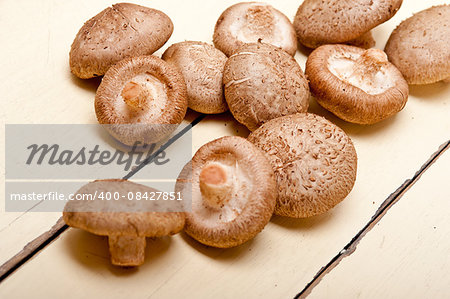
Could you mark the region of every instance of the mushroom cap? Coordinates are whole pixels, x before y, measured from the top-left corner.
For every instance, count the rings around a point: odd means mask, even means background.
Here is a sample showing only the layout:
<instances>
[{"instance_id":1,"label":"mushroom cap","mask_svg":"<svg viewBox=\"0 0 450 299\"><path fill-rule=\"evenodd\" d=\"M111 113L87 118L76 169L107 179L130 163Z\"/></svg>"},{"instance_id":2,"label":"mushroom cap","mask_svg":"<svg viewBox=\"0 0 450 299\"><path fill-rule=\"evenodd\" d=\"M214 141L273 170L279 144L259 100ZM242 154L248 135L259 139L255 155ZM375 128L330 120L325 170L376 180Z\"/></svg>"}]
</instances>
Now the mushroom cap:
<instances>
[{"instance_id":1,"label":"mushroom cap","mask_svg":"<svg viewBox=\"0 0 450 299\"><path fill-rule=\"evenodd\" d=\"M344 199L352 189L356 178L357 164L357 155L351 139L338 127L324 118L311 113L300 113L274 119L266 123L249 135L248 140L268 154L270 162L275 172L278 188L278 196L275 211L277 215L299 218L314 216L326 212Z\"/></svg>"},{"instance_id":2,"label":"mushroom cap","mask_svg":"<svg viewBox=\"0 0 450 299\"><path fill-rule=\"evenodd\" d=\"M254 130L268 120L278 117L299 112L304 112L308 109L310 93L306 78L301 68L293 57L280 49L268 44L260 43L250 43L243 46L226 61L223 80L225 95L229 108L235 119L246 126L250 130Z\"/></svg>"},{"instance_id":3,"label":"mushroom cap","mask_svg":"<svg viewBox=\"0 0 450 299\"><path fill-rule=\"evenodd\" d=\"M175 234L182 230L185 220L185 213L181 212L136 212L139 208L148 203L147 201L128 200L128 192L136 193L141 191L141 194L147 193L158 192L155 189L125 180L115 179L108 179L106 180L98 180L85 185L76 192L76 194L88 194L92 195L104 192L114 193L116 192L120 195L119 200L79 200L69 201L66 205L63 214L64 221L70 226L82 229L94 234L107 236L161 237ZM155 201L150 204L154 205Z\"/></svg>"},{"instance_id":4,"label":"mushroom cap","mask_svg":"<svg viewBox=\"0 0 450 299\"><path fill-rule=\"evenodd\" d=\"M71 70L73 74L80 78L91 78L105 74L109 67L119 61L128 57L144 55L150 55L164 45L171 35L173 31L173 24L169 17L162 12L154 9L129 3L119 3L107 8L86 22L81 28L73 41L69 55L69 61Z\"/></svg>"},{"instance_id":5,"label":"mushroom cap","mask_svg":"<svg viewBox=\"0 0 450 299\"><path fill-rule=\"evenodd\" d=\"M366 50L356 47L344 45L324 45L314 50L307 59L305 72L310 83L311 93L315 96L318 103L325 108L342 119L356 124L373 124L389 117L402 110L408 99L408 85L400 72L393 64L389 63L385 54L382 50L372 49Z\"/></svg>"},{"instance_id":6,"label":"mushroom cap","mask_svg":"<svg viewBox=\"0 0 450 299\"><path fill-rule=\"evenodd\" d=\"M163 54L162 59L177 66L183 75L187 86L188 98L188 107L201 113L212 114L221 113L227 111L228 107L225 101L223 93L222 81L224 66L227 59L226 55L212 45L202 42L186 41L171 45Z\"/></svg>"},{"instance_id":7,"label":"mushroom cap","mask_svg":"<svg viewBox=\"0 0 450 299\"><path fill-rule=\"evenodd\" d=\"M436 82L450 78L450 5L446 5L434 6L415 14L401 23L392 33L386 45L385 50L390 60L402 73L409 84L427 84Z\"/></svg>"},{"instance_id":8,"label":"mushroom cap","mask_svg":"<svg viewBox=\"0 0 450 299\"><path fill-rule=\"evenodd\" d=\"M272 168L264 153L244 138L236 136L229 136L217 139L202 146L196 153L191 162L187 164L181 173L177 181L176 190L182 192L182 197L192 196L192 212L186 214L186 222L185 231L193 238L206 245L223 248L237 246L251 239L264 228L269 221L274 210L276 199L276 185ZM226 179L225 185L211 189L217 198L209 197L209 193L202 190L204 177L210 176L208 183L215 184ZM216 202L211 203L210 199L217 200L219 196L227 199L218 199L222 203ZM207 171L211 168L215 171Z\"/></svg>"},{"instance_id":9,"label":"mushroom cap","mask_svg":"<svg viewBox=\"0 0 450 299\"><path fill-rule=\"evenodd\" d=\"M299 42L308 47L315 48L323 44L342 43L356 39L378 25L388 20L395 14L402 4L402 0L379 0L375 1L361 0L350 1L334 0L305 0L298 9L293 23Z\"/></svg>"},{"instance_id":10,"label":"mushroom cap","mask_svg":"<svg viewBox=\"0 0 450 299\"><path fill-rule=\"evenodd\" d=\"M294 28L289 19L282 13L268 4L259 2L242 2L233 5L226 9L221 15L216 23L213 38L214 45L228 56L230 56L234 53L244 44L260 41L271 44L284 50L293 56L296 52L297 48L297 41Z\"/></svg>"},{"instance_id":11,"label":"mushroom cap","mask_svg":"<svg viewBox=\"0 0 450 299\"><path fill-rule=\"evenodd\" d=\"M95 96L95 109L97 117L99 123L112 126L105 126L116 139L131 146L137 141L145 143L158 142L177 127L168 125L181 123L186 113L187 107L187 89L182 75L177 68L154 56L140 56L125 59L112 66L104 76ZM133 94L134 87L140 91L139 95ZM138 107L132 107L125 100L130 99L132 104ZM139 97L138 103L132 102Z\"/></svg>"}]
</instances>

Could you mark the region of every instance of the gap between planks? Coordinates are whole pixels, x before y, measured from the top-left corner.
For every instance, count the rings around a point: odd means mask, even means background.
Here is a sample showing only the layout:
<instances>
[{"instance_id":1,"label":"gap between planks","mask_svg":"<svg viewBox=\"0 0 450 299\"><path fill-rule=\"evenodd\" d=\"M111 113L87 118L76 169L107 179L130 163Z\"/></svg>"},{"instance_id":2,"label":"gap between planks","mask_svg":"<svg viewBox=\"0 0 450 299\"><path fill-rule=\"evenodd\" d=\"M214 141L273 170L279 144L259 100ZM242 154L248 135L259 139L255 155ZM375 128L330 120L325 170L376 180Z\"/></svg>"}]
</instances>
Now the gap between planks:
<instances>
[{"instance_id":1,"label":"gap between planks","mask_svg":"<svg viewBox=\"0 0 450 299\"><path fill-rule=\"evenodd\" d=\"M63 233L68 227L61 217L50 230L42 234L30 242L18 253L2 265L0 267L0 283L16 270ZM188 125L162 145L158 150L146 159L134 169L125 175L122 179L128 179L130 178L147 165L156 157L189 131L202 120L205 118L205 115L201 115L196 118Z\"/></svg>"},{"instance_id":2,"label":"gap between planks","mask_svg":"<svg viewBox=\"0 0 450 299\"><path fill-rule=\"evenodd\" d=\"M370 220L350 241L344 248L323 267L321 268L309 283L305 286L303 290L294 297L296 299L303 299L307 297L315 287L319 284L323 277L333 270L344 258L351 255L356 249L359 243L370 230L379 222L392 206L400 200L403 196L420 178L425 171L435 162L436 162L443 153L450 148L450 140L441 145L437 151L429 158L413 176L412 178L407 180L382 203Z\"/></svg>"}]
</instances>

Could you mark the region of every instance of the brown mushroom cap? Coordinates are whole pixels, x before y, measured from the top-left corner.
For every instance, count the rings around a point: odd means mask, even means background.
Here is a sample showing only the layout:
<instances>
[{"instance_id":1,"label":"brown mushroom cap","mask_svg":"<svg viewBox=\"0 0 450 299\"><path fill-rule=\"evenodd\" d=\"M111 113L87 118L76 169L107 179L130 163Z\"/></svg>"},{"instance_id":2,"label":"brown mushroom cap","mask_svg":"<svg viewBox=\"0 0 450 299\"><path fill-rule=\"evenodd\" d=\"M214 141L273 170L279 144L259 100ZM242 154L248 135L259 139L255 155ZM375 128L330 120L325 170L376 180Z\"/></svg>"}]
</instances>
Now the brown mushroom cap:
<instances>
[{"instance_id":1,"label":"brown mushroom cap","mask_svg":"<svg viewBox=\"0 0 450 299\"><path fill-rule=\"evenodd\" d=\"M144 55L150 55L164 45L171 35L173 31L173 25L169 17L162 12L154 9L129 3L119 3L107 8L86 22L79 31L72 44L70 52L70 67L73 74L83 79L98 76L105 74L109 67L119 61L128 57Z\"/></svg>"},{"instance_id":2,"label":"brown mushroom cap","mask_svg":"<svg viewBox=\"0 0 450 299\"><path fill-rule=\"evenodd\" d=\"M385 50L390 60L402 73L409 84L427 84L450 79L450 4L431 7L416 14L402 22L392 33L386 45Z\"/></svg>"},{"instance_id":3,"label":"brown mushroom cap","mask_svg":"<svg viewBox=\"0 0 450 299\"><path fill-rule=\"evenodd\" d=\"M307 60L305 72L310 83L311 92L315 96L318 103L326 109L343 119L350 122L360 124L373 124L389 117L402 110L408 99L408 85L399 70L392 64L388 62L386 55L383 51L375 49L366 50L356 47L344 45L326 45L318 48L311 53Z\"/></svg>"},{"instance_id":4,"label":"brown mushroom cap","mask_svg":"<svg viewBox=\"0 0 450 299\"><path fill-rule=\"evenodd\" d=\"M255 130L263 123L274 118L299 112L306 112L308 107L310 94L308 84L301 68L293 57L280 49L268 44L260 43L250 43L241 47L238 52L230 57L225 65L223 80L225 95L229 108L235 119L251 130Z\"/></svg>"},{"instance_id":5,"label":"brown mushroom cap","mask_svg":"<svg viewBox=\"0 0 450 299\"><path fill-rule=\"evenodd\" d=\"M237 246L251 239L264 228L269 221L274 210L276 198L276 186L272 168L265 154L244 138L235 136L229 136L214 140L204 145L197 151L192 160L181 173L177 181L176 190L182 192L182 197L192 196L192 212L186 214L186 222L185 231L193 238L206 245L223 248Z\"/></svg>"},{"instance_id":6,"label":"brown mushroom cap","mask_svg":"<svg viewBox=\"0 0 450 299\"><path fill-rule=\"evenodd\" d=\"M212 114L221 113L227 111L228 107L225 101L223 93L222 81L224 66L227 59L227 56L213 46L202 42L186 41L171 45L163 54L162 59L177 66L183 75L187 86L188 98L188 107L201 113Z\"/></svg>"},{"instance_id":7,"label":"brown mushroom cap","mask_svg":"<svg viewBox=\"0 0 450 299\"><path fill-rule=\"evenodd\" d=\"M353 1L331 0L305 0L299 7L293 22L294 26L299 42L308 47L315 48L323 44L344 43L356 39L380 24L388 20L395 14L402 4L402 0L379 0L375 1L359 0Z\"/></svg>"},{"instance_id":8,"label":"brown mushroom cap","mask_svg":"<svg viewBox=\"0 0 450 299\"><path fill-rule=\"evenodd\" d=\"M185 220L184 212L136 212L141 204L146 204L146 201L128 201L128 192L148 194L158 191L149 187L124 180L110 179L107 180L100 180L89 183L76 192L75 196L84 194L93 196L94 200L79 200L69 201L66 205L63 214L64 221L70 226L82 229L97 235L108 236L112 264L122 266L140 266L144 261L145 248L146 244L145 237L160 237L175 234L182 230ZM103 193L119 194L118 200L101 200L94 195Z\"/></svg>"},{"instance_id":9,"label":"brown mushroom cap","mask_svg":"<svg viewBox=\"0 0 450 299\"><path fill-rule=\"evenodd\" d=\"M310 113L300 113L293 115L285 116L269 121L250 134L248 140L267 153L275 173L278 187L278 196L275 211L277 215L299 218L314 216L326 212L344 199L352 189L356 178L357 164L357 155L351 139L338 127L324 118Z\"/></svg>"},{"instance_id":10,"label":"brown mushroom cap","mask_svg":"<svg viewBox=\"0 0 450 299\"><path fill-rule=\"evenodd\" d=\"M289 19L282 13L268 4L257 2L242 2L233 5L226 9L221 15L216 23L213 38L214 45L228 56L230 56L237 51L239 47L246 43L251 43L260 41L271 44L284 50L293 56L296 52L297 48L297 41L294 29Z\"/></svg>"},{"instance_id":11,"label":"brown mushroom cap","mask_svg":"<svg viewBox=\"0 0 450 299\"><path fill-rule=\"evenodd\" d=\"M100 124L112 125L106 127L115 138L127 145L132 145L137 141L144 143L158 142L176 128L167 124L180 124L184 117L187 109L187 94L186 85L182 76L177 68L154 56L141 56L125 59L111 67L105 75L97 91L95 101L95 111Z\"/></svg>"}]
</instances>

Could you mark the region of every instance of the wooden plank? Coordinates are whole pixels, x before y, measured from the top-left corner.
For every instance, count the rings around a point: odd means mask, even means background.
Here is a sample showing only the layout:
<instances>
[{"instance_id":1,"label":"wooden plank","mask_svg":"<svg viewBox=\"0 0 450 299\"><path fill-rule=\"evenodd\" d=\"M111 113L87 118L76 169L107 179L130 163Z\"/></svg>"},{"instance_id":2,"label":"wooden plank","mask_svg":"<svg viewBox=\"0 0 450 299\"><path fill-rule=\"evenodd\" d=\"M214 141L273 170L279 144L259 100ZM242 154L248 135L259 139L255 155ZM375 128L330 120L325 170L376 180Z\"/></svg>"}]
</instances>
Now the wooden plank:
<instances>
[{"instance_id":1,"label":"wooden plank","mask_svg":"<svg viewBox=\"0 0 450 299\"><path fill-rule=\"evenodd\" d=\"M235 249L223 250L207 248L182 235L169 239L149 240L146 265L136 270L117 269L110 266L105 239L71 229L0 285L0 297L19 298L34 293L55 297L93 296L97 294L120 299L132 289L135 296L171 297L182 292L192 297L211 296L230 297L238 295L249 297L270 297L295 296L320 268L328 262L368 220L383 200L417 170L450 134L449 108L450 87L440 83L429 86L412 88L410 99L404 111L392 119L370 127L350 125L338 120L321 109L313 102L310 111L324 115L342 127L353 139L359 156L358 177L355 188L345 201L328 214L304 220L298 220L276 217L256 239ZM95 123L92 107L92 100L97 82L86 82L72 78L67 69L67 53L72 39L82 22L112 2L86 0L53 4L49 2L0 1L0 11L9 11L12 15L0 19L4 28L13 28L6 33L10 39L16 38L16 43L3 49L4 53L17 58L7 64L13 75L3 77L5 86L13 86L5 98L14 100L15 105L9 105L4 122L29 123L49 122ZM151 5L164 11L173 19L175 32L168 44L187 39L210 41L215 21L222 10L235 1L154 1ZM238 134L244 136L248 133L233 121L228 113L220 116L209 116L194 129L194 150L215 137ZM33 213L29 218L18 226L9 224L9 229L0 233L3 247L9 250L5 255L8 259L31 239L29 233L20 246L6 240L41 224L49 229L57 220L34 219ZM389 33L405 16L440 1L417 2L407 1L392 20L375 29L378 46L382 48ZM295 1L268 1L290 17L294 15L299 3ZM14 22L20 15L40 14L34 19L32 27ZM302 53L295 56L303 68L306 56ZM34 65L32 57L35 51L39 62ZM35 78L41 71L45 79ZM22 82L21 87L14 85L15 81ZM74 276L81 284L74 285ZM21 68L27 70L21 73L16 70ZM42 114L42 107L49 110ZM48 58L48 65L42 62ZM29 101L32 94L35 101ZM136 1L145 5L146 1Z\"/></svg>"},{"instance_id":2,"label":"wooden plank","mask_svg":"<svg viewBox=\"0 0 450 299\"><path fill-rule=\"evenodd\" d=\"M50 1L0 1L0 24L3 29L0 32L1 38L5 41L0 49L1 56L9 58L2 63L2 71L0 75L0 85L3 92L2 100L2 124L23 123L95 123L95 115L93 111L93 97L99 80L82 81L73 77L68 70L68 49L73 38L68 34L75 34L77 29L68 24L75 21L76 4L56 5ZM5 213L4 206L4 194L5 168L4 155L0 155L2 173L0 186L0 237L1 241L0 252L0 264L2 264L21 250L30 241L49 230L57 221L61 217L60 213ZM5 137L5 131L1 130L1 148L4 149Z\"/></svg>"},{"instance_id":3,"label":"wooden plank","mask_svg":"<svg viewBox=\"0 0 450 299\"><path fill-rule=\"evenodd\" d=\"M358 245L354 253L341 261L339 265L326 275L322 280L312 291L309 298L353 298L357 297L366 298L444 298L448 297L448 287L450 283L450 226L448 218L450 191L448 187L450 163L450 152L448 149L423 175L421 179L407 192L399 202L394 205L374 228L365 237Z\"/></svg>"},{"instance_id":4,"label":"wooden plank","mask_svg":"<svg viewBox=\"0 0 450 299\"><path fill-rule=\"evenodd\" d=\"M403 196L422 176L428 169L444 152L450 148L450 139L447 142L440 146L438 150L429 158L415 174L413 177L407 180L381 204L371 218L349 242L325 265L320 269L314 277L295 297L298 298L303 298L307 297L315 286L320 283L321 279L331 271L339 264L341 260L350 255L356 250L359 243L372 228L380 221L393 205L397 203Z\"/></svg>"},{"instance_id":5,"label":"wooden plank","mask_svg":"<svg viewBox=\"0 0 450 299\"><path fill-rule=\"evenodd\" d=\"M26 262L35 254L39 251L43 249L47 244L59 236L62 232L68 228L61 216L51 229L29 242L24 248L11 258L2 265L0 267L0 279L8 276L19 267Z\"/></svg>"}]
</instances>

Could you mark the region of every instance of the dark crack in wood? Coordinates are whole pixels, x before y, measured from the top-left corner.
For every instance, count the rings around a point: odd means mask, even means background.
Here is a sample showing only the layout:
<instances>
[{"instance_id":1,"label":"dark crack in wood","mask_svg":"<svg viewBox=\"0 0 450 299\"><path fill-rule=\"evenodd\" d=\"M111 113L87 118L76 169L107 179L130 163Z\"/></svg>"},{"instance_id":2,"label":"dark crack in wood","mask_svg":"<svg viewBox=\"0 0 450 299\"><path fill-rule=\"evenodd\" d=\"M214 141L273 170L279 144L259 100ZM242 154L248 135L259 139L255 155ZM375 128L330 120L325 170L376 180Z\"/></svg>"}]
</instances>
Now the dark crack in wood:
<instances>
[{"instance_id":1,"label":"dark crack in wood","mask_svg":"<svg viewBox=\"0 0 450 299\"><path fill-rule=\"evenodd\" d=\"M392 206L399 201L406 192L419 180L422 175L446 150L450 148L450 140L440 146L438 150L428 159L414 175L411 179L406 180L402 185L385 200L383 202L369 221L351 240L346 246L323 267L322 267L308 284L304 288L301 292L297 294L294 298L302 299L307 297L315 287L319 284L323 277L333 270L344 258L351 255L356 249L358 244L364 237L383 217Z\"/></svg>"},{"instance_id":2,"label":"dark crack in wood","mask_svg":"<svg viewBox=\"0 0 450 299\"><path fill-rule=\"evenodd\" d=\"M32 257L58 237L61 233L65 231L68 227L63 221L62 216L53 227L48 231L42 234L30 242L18 253L2 265L0 267L0 282L1 282Z\"/></svg>"}]
</instances>

